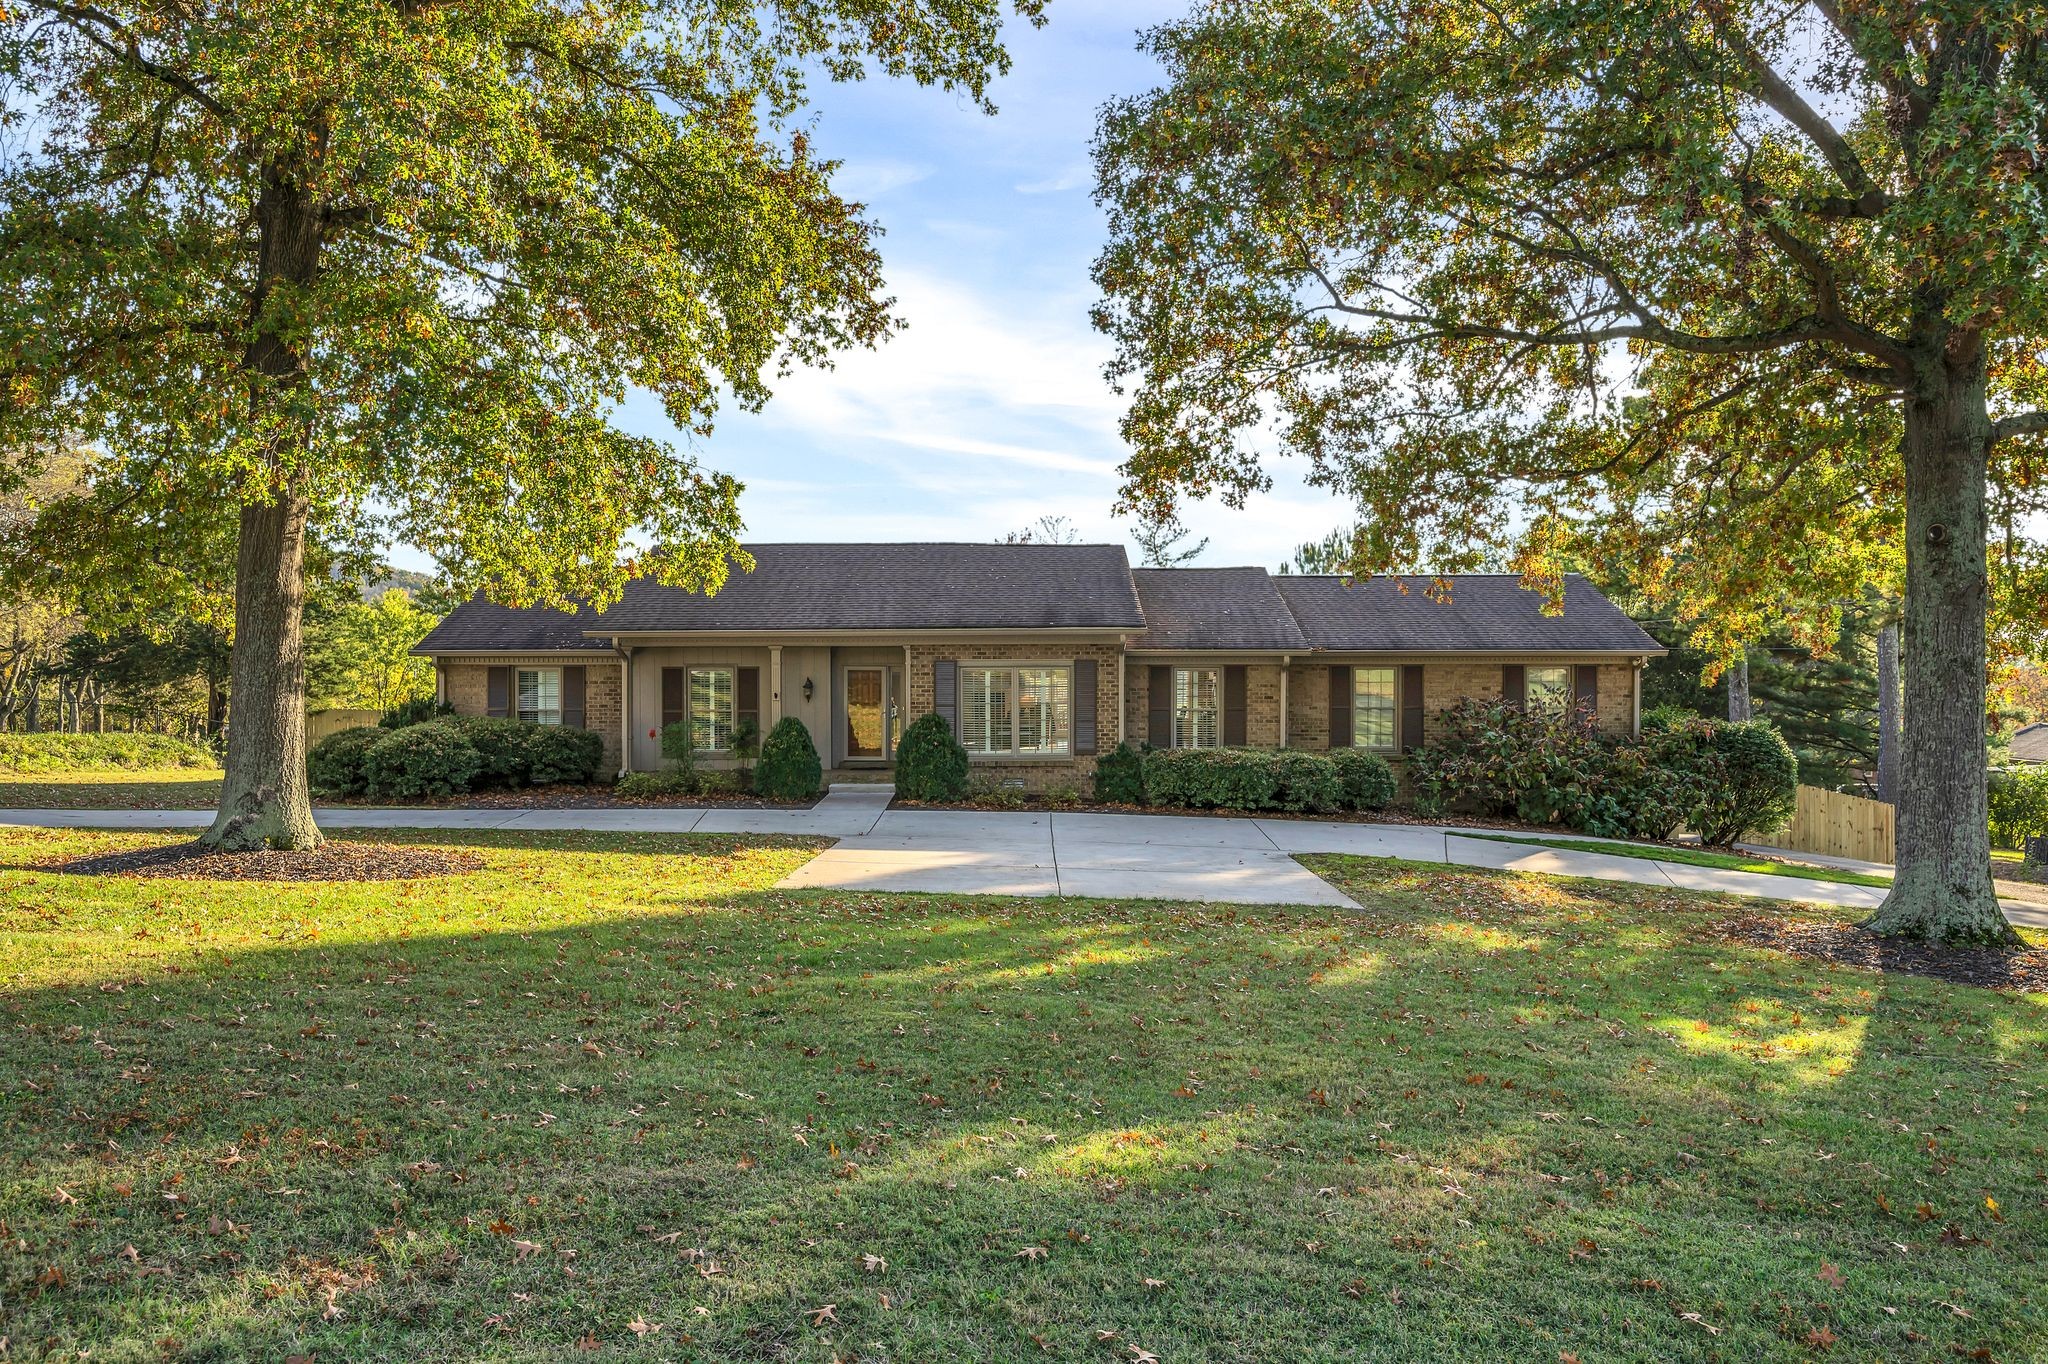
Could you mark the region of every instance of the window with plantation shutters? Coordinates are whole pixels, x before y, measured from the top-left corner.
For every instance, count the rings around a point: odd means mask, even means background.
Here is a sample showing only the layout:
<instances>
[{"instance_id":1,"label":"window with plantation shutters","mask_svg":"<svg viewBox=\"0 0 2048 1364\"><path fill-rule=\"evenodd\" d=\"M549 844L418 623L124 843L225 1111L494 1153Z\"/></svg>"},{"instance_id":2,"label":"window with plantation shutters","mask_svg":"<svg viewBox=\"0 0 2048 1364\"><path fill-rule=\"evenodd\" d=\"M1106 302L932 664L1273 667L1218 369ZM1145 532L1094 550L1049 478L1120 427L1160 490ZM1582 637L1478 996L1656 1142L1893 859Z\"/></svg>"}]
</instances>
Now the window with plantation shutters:
<instances>
[{"instance_id":1,"label":"window with plantation shutters","mask_svg":"<svg viewBox=\"0 0 2048 1364\"><path fill-rule=\"evenodd\" d=\"M961 742L970 754L1049 757L1066 756L1074 750L1071 665L992 666L962 663L958 669L958 719Z\"/></svg>"},{"instance_id":2,"label":"window with plantation shutters","mask_svg":"<svg viewBox=\"0 0 2048 1364\"><path fill-rule=\"evenodd\" d=\"M549 725L559 725L562 721L561 669L553 668L518 669L516 673L516 718L525 723Z\"/></svg>"},{"instance_id":3,"label":"window with plantation shutters","mask_svg":"<svg viewBox=\"0 0 2048 1364\"><path fill-rule=\"evenodd\" d=\"M700 751L720 752L731 749L736 721L736 695L734 670L729 668L692 669L689 673L689 716L693 747Z\"/></svg>"},{"instance_id":4,"label":"window with plantation shutters","mask_svg":"<svg viewBox=\"0 0 2048 1364\"><path fill-rule=\"evenodd\" d=\"M1220 670L1215 667L1173 670L1173 747L1185 749L1214 748L1220 746L1222 691Z\"/></svg>"},{"instance_id":5,"label":"window with plantation shutters","mask_svg":"<svg viewBox=\"0 0 2048 1364\"><path fill-rule=\"evenodd\" d=\"M1390 667L1357 667L1352 669L1353 706L1352 741L1355 747L1390 751L1395 748L1398 722L1396 670Z\"/></svg>"}]
</instances>

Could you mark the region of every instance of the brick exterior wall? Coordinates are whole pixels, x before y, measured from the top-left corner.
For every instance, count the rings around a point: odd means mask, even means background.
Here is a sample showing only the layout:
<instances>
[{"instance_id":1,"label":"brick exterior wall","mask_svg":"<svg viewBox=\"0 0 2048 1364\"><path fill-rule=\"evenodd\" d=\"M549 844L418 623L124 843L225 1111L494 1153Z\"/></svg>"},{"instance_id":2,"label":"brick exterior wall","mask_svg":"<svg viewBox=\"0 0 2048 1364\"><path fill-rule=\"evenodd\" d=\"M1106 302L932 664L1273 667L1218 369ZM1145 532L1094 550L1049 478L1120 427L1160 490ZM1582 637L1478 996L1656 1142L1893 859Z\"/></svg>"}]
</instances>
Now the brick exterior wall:
<instances>
[{"instance_id":1,"label":"brick exterior wall","mask_svg":"<svg viewBox=\"0 0 2048 1364\"><path fill-rule=\"evenodd\" d=\"M1281 668L1277 663L1243 662L1246 669L1246 747L1278 747L1281 741L1280 706ZM1155 665L1182 668L1222 668L1239 665L1235 660L1191 658L1186 660L1136 659L1126 660L1126 735L1135 746L1148 741L1150 667Z\"/></svg>"},{"instance_id":2,"label":"brick exterior wall","mask_svg":"<svg viewBox=\"0 0 2048 1364\"><path fill-rule=\"evenodd\" d=\"M1021 643L999 637L912 644L908 650L906 686L906 724L934 711L934 662L948 658L967 665L976 662L1059 662L1093 658L1097 663L1097 752L1112 750L1118 741L1117 715L1122 702L1122 651L1116 641L1038 641ZM1044 761L975 756L971 760L971 775L1003 781L1021 780L1027 790L1037 792L1061 785L1075 785L1085 796L1091 793L1095 755Z\"/></svg>"},{"instance_id":3,"label":"brick exterior wall","mask_svg":"<svg viewBox=\"0 0 2048 1364\"><path fill-rule=\"evenodd\" d=\"M618 664L608 653L580 664L586 668L586 728L602 735L604 742L604 760L601 774L608 780L620 767L621 673ZM488 714L488 669L492 666L531 667L565 667L564 661L536 659L498 663L448 661L441 664L443 696L459 715L482 716Z\"/></svg>"}]
</instances>

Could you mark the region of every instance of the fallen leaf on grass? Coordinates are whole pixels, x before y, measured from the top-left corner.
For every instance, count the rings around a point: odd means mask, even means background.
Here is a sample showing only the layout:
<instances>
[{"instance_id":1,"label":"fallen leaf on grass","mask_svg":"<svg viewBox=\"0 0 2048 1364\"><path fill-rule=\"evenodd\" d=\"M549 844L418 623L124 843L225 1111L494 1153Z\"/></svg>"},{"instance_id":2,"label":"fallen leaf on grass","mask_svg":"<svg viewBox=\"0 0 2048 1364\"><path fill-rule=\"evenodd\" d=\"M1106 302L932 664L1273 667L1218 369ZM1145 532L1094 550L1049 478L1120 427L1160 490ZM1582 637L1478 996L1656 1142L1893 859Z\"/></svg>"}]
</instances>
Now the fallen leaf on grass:
<instances>
[{"instance_id":1,"label":"fallen leaf on grass","mask_svg":"<svg viewBox=\"0 0 2048 1364\"><path fill-rule=\"evenodd\" d=\"M862 1269L869 1274L880 1273L886 1270L887 1264L885 1258L872 1254L864 1253L861 1257Z\"/></svg>"},{"instance_id":2,"label":"fallen leaf on grass","mask_svg":"<svg viewBox=\"0 0 2048 1364\"><path fill-rule=\"evenodd\" d=\"M1014 1253L1015 1257L1029 1261L1043 1260L1049 1253L1048 1247L1040 1245L1022 1247Z\"/></svg>"},{"instance_id":3,"label":"fallen leaf on grass","mask_svg":"<svg viewBox=\"0 0 2048 1364\"><path fill-rule=\"evenodd\" d=\"M827 1303L807 1313L813 1326L821 1326L827 1322L837 1323L836 1304Z\"/></svg>"}]
</instances>

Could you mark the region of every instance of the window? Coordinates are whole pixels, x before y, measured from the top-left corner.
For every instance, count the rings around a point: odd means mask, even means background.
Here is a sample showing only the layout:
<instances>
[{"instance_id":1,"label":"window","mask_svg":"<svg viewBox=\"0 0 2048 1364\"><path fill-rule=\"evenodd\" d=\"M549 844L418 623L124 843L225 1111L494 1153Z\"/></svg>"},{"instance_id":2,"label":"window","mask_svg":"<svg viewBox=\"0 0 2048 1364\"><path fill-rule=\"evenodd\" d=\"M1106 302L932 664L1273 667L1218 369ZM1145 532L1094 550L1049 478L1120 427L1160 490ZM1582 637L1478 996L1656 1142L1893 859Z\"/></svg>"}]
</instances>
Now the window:
<instances>
[{"instance_id":1,"label":"window","mask_svg":"<svg viewBox=\"0 0 2048 1364\"><path fill-rule=\"evenodd\" d=\"M561 725L561 670L557 668L519 669L516 675L516 717L525 724Z\"/></svg>"},{"instance_id":2,"label":"window","mask_svg":"<svg viewBox=\"0 0 2048 1364\"><path fill-rule=\"evenodd\" d=\"M693 748L705 752L718 752L730 749L736 724L735 675L731 668L692 669L689 674L689 715Z\"/></svg>"},{"instance_id":3,"label":"window","mask_svg":"<svg viewBox=\"0 0 2048 1364\"><path fill-rule=\"evenodd\" d=\"M1529 666L1525 673L1525 707L1530 713L1566 717L1571 711L1573 703L1571 669L1563 665L1549 666Z\"/></svg>"},{"instance_id":4,"label":"window","mask_svg":"<svg viewBox=\"0 0 2048 1364\"><path fill-rule=\"evenodd\" d=\"M959 719L962 743L971 755L1063 756L1071 751L1071 669L1064 666L1024 666L1014 667L962 666L959 671L960 702Z\"/></svg>"},{"instance_id":5,"label":"window","mask_svg":"<svg viewBox=\"0 0 2048 1364\"><path fill-rule=\"evenodd\" d=\"M1178 748L1213 748L1220 745L1221 674L1217 668L1200 669L1174 669L1173 674L1173 747Z\"/></svg>"},{"instance_id":6,"label":"window","mask_svg":"<svg viewBox=\"0 0 2048 1364\"><path fill-rule=\"evenodd\" d=\"M1396 747L1397 723L1397 693L1396 670L1390 667L1380 668L1361 667L1353 669L1353 745L1362 748L1391 750Z\"/></svg>"}]
</instances>

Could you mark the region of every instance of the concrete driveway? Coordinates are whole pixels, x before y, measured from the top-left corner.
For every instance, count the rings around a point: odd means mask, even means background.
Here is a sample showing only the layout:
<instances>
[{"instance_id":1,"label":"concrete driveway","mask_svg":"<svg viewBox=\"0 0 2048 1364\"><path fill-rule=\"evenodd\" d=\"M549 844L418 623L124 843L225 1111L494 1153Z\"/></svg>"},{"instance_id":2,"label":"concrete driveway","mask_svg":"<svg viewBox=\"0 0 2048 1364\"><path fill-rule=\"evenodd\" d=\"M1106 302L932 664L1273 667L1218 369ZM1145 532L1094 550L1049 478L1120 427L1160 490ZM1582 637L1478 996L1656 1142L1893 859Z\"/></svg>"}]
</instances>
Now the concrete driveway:
<instances>
[{"instance_id":1,"label":"concrete driveway","mask_svg":"<svg viewBox=\"0 0 2048 1364\"><path fill-rule=\"evenodd\" d=\"M811 809L416 809L322 808L315 813L324 827L806 834L838 840L784 880L782 886L941 893L1174 899L1200 902L1353 906L1352 900L1295 861L1295 854L1340 853L1618 881L1870 910L1883 899L1883 889L1804 878L1720 870L1644 858L1492 841L1475 829L1187 815L891 810L888 786L838 786ZM152 829L205 827L212 811L0 810L0 825ZM2006 901L2006 915L2013 922L2048 929L2048 907Z\"/></svg>"}]
</instances>

